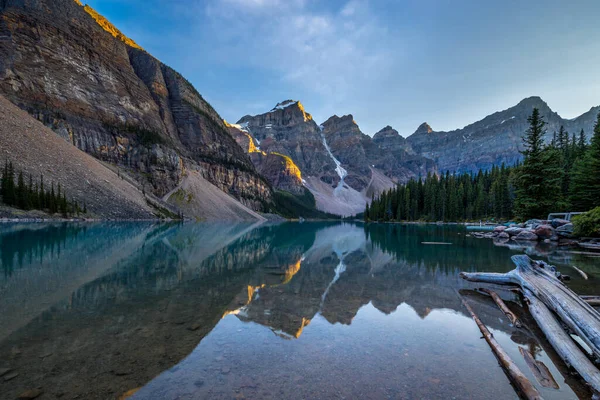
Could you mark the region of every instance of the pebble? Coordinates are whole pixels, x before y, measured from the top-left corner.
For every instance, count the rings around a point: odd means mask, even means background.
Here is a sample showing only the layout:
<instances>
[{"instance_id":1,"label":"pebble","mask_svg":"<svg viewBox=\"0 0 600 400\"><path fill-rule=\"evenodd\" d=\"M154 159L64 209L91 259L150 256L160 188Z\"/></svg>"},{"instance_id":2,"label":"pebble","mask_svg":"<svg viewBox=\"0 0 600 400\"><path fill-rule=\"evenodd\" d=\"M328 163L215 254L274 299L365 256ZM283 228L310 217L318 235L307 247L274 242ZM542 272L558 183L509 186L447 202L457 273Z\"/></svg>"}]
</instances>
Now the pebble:
<instances>
[{"instance_id":1,"label":"pebble","mask_svg":"<svg viewBox=\"0 0 600 400\"><path fill-rule=\"evenodd\" d=\"M201 325L197 323L195 324L194 324L189 327L188 326L188 330L193 331L198 331L196 330L200 329Z\"/></svg>"},{"instance_id":2,"label":"pebble","mask_svg":"<svg viewBox=\"0 0 600 400\"><path fill-rule=\"evenodd\" d=\"M29 400L34 399L38 397L42 394L43 394L43 391L39 389L31 389L24 392L18 396L18 399L23 400Z\"/></svg>"},{"instance_id":3,"label":"pebble","mask_svg":"<svg viewBox=\"0 0 600 400\"><path fill-rule=\"evenodd\" d=\"M222 374L229 374L231 371L230 367L223 367L221 370Z\"/></svg>"}]
</instances>

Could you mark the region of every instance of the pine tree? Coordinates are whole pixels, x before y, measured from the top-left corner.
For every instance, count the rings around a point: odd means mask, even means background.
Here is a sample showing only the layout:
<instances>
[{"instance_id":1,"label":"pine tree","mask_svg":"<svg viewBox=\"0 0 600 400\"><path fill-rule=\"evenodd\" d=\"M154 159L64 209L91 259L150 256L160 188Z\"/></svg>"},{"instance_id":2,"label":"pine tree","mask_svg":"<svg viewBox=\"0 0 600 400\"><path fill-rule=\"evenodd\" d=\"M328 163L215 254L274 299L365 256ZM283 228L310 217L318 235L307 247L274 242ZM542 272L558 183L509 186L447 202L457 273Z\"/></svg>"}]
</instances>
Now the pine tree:
<instances>
[{"instance_id":1,"label":"pine tree","mask_svg":"<svg viewBox=\"0 0 600 400\"><path fill-rule=\"evenodd\" d=\"M45 190L44 189L44 178L42 173L40 176L40 185L38 195L39 203L39 207L41 210L45 210L47 206Z\"/></svg>"},{"instance_id":2,"label":"pine tree","mask_svg":"<svg viewBox=\"0 0 600 400\"><path fill-rule=\"evenodd\" d=\"M598 113L593 135L589 146L587 146L584 155L574 164L570 188L570 200L572 205L576 210L587 211L600 205L600 113Z\"/></svg>"},{"instance_id":3,"label":"pine tree","mask_svg":"<svg viewBox=\"0 0 600 400\"><path fill-rule=\"evenodd\" d=\"M524 147L522 153L524 157L523 163L518 169L516 183L515 213L520 219L539 218L543 217L559 204L562 196L561 185L563 173L560 163L559 151L553 146L544 147L543 140L546 124L538 109L534 108L532 114L528 119L530 126L523 139Z\"/></svg>"},{"instance_id":4,"label":"pine tree","mask_svg":"<svg viewBox=\"0 0 600 400\"><path fill-rule=\"evenodd\" d=\"M16 204L15 204L18 208L25 209L26 209L27 205L27 195L26 188L22 171L20 171L18 177L18 181L16 189Z\"/></svg>"}]
</instances>

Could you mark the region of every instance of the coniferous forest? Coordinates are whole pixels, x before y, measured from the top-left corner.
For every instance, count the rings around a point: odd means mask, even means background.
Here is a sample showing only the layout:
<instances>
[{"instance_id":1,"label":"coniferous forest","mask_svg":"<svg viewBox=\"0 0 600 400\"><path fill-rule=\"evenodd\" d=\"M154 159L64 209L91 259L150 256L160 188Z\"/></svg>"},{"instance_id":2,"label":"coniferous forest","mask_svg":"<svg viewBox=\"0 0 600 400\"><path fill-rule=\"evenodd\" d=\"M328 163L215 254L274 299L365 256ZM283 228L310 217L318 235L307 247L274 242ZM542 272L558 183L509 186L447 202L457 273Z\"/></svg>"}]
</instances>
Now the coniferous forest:
<instances>
[{"instance_id":1,"label":"coniferous forest","mask_svg":"<svg viewBox=\"0 0 600 400\"><path fill-rule=\"evenodd\" d=\"M476 174L454 174L449 171L439 174L429 174L424 178L415 179L383 193L366 206L363 218L367 221L470 221L484 220L505 221L513 219L524 220L535 218L545 218L549 212L588 211L600 205L600 115L599 113L589 145L584 131L569 133L562 126L549 143L544 142L546 124L538 109L534 109L528 120L529 127L523 138L523 160L519 165L494 167L486 172L481 170Z\"/></svg>"},{"instance_id":2,"label":"coniferous forest","mask_svg":"<svg viewBox=\"0 0 600 400\"><path fill-rule=\"evenodd\" d=\"M59 183L56 187L52 181L49 186L45 184L43 175L34 183L33 176L29 175L26 180L22 171L16 172L12 162L6 161L2 173L0 184L0 193L3 204L24 210L39 210L48 212L50 214L59 214L63 217L87 213L87 207L84 203L82 210L79 206L76 201L68 201L66 193Z\"/></svg>"}]
</instances>

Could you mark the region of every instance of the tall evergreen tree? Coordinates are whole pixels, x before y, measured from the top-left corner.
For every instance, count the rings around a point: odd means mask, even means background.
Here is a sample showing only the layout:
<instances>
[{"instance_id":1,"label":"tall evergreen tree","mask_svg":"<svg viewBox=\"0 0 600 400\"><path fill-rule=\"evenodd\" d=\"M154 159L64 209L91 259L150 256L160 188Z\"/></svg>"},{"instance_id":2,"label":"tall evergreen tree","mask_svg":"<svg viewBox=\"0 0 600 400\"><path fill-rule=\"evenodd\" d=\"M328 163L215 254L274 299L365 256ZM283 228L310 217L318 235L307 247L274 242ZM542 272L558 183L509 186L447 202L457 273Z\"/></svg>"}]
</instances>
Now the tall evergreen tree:
<instances>
[{"instance_id":1,"label":"tall evergreen tree","mask_svg":"<svg viewBox=\"0 0 600 400\"><path fill-rule=\"evenodd\" d=\"M583 211L587 211L600 205L600 113L598 113L593 135L589 146L587 146L584 155L574 164L570 188L570 200L572 205L576 210Z\"/></svg>"},{"instance_id":2,"label":"tall evergreen tree","mask_svg":"<svg viewBox=\"0 0 600 400\"><path fill-rule=\"evenodd\" d=\"M559 153L556 148L551 146L545 147L543 141L546 124L538 109L534 108L532 114L528 119L530 125L523 139L524 147L523 153L524 159L517 173L516 186L515 214L521 219L542 218L559 203L562 196L561 186L562 178L560 159L556 159Z\"/></svg>"}]
</instances>

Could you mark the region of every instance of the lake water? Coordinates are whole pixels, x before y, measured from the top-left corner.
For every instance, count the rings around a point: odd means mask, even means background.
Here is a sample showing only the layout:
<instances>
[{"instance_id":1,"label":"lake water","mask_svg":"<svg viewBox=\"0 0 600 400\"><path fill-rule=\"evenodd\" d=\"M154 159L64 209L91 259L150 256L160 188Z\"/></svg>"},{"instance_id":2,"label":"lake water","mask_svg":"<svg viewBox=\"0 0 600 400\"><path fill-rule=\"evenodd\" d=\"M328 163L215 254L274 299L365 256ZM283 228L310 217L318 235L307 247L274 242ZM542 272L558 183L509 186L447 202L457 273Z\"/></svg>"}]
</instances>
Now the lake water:
<instances>
[{"instance_id":1,"label":"lake water","mask_svg":"<svg viewBox=\"0 0 600 400\"><path fill-rule=\"evenodd\" d=\"M266 225L114 223L0 226L0 367L12 370L0 378L0 399L13 399L26 390L40 388L43 399L114 399L130 397L134 399L511 399L518 398L485 341L460 301L465 297L502 346L547 399L589 398L590 394L580 380L570 375L512 293L501 293L526 324L524 329L513 328L491 300L470 290L479 287L458 278L459 271L507 271L513 268L509 256L524 252L554 264L573 278L569 285L579 294L599 294L600 257L558 251L551 246L523 247L511 242L498 247L492 241L468 237L462 226L317 223ZM548 366L561 388L557 390L540 387L518 351L521 345ZM591 280L584 281L569 263L587 272ZM443 241L449 245L422 243Z\"/></svg>"}]
</instances>

